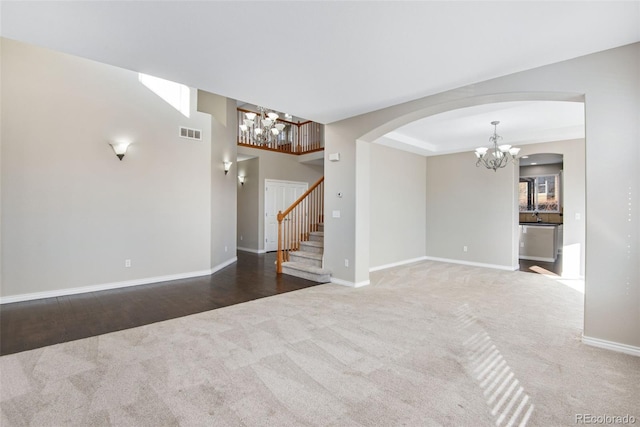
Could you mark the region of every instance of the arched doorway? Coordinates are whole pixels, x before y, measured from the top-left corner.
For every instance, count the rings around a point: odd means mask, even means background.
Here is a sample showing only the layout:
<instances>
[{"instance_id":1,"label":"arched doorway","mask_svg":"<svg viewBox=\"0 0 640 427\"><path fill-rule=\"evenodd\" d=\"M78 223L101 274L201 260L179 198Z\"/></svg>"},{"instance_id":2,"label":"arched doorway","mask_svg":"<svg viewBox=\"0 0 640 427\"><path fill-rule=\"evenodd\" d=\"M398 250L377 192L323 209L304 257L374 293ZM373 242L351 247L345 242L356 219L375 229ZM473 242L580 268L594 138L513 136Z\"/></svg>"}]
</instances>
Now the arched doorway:
<instances>
[{"instance_id":1,"label":"arched doorway","mask_svg":"<svg viewBox=\"0 0 640 427\"><path fill-rule=\"evenodd\" d=\"M519 172L516 165L496 172L476 169L473 148L487 143L490 130L488 125L492 118L506 118L505 122L509 124L502 133L505 143L519 146L527 154L557 149L568 153L572 188L579 196L571 198L570 212L584 212L584 105L571 96L571 101L513 101L460 108L428 116L428 126L439 123L421 147L415 126L422 118L408 124L414 132L402 135L403 126L392 130L372 142L368 155L375 174L365 185L370 185L370 246L371 268L410 261L425 256L432 259L511 270L518 269L519 249L519 212L517 200ZM379 226L385 222L376 215L385 215L381 198L392 205L425 204L429 206L426 213L427 226L421 230L418 223L414 224L415 236L424 231L427 242L423 255L417 247L414 254L406 254L406 245L399 238L395 249L389 236L401 234L410 219ZM416 171L415 176L427 175L426 195L405 196L409 187L415 187L412 180L406 178L403 192L391 187L383 188L376 183L393 181L399 175L405 173L410 156L392 165L393 156L388 152L383 156L376 155L377 144L427 157L425 170ZM576 277L583 270L584 248L584 222L570 224L571 243L578 248L578 267L571 270ZM573 112L573 122L556 119L566 113L560 107L557 114L549 111L553 104L565 104L560 106ZM435 139L446 133L443 144ZM387 235L385 239L377 237L382 231ZM392 258L402 252L404 259ZM379 246L381 241L386 243L383 251ZM542 110L546 114L537 114L536 110ZM381 164L374 163L382 157ZM399 228L393 232L394 223ZM485 97L493 102L493 97Z\"/></svg>"}]
</instances>

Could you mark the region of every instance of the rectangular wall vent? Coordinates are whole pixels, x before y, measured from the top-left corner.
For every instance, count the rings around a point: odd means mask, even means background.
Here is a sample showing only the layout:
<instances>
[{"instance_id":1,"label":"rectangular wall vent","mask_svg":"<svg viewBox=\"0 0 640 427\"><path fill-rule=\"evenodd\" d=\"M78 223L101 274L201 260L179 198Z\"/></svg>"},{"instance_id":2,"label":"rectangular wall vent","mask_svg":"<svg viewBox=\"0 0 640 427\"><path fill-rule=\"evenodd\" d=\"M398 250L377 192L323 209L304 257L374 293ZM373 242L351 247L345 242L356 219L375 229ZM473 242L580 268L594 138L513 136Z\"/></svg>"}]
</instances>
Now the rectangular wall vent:
<instances>
[{"instance_id":1,"label":"rectangular wall vent","mask_svg":"<svg viewBox=\"0 0 640 427\"><path fill-rule=\"evenodd\" d=\"M179 131L179 136L184 138L197 140L201 140L201 130L193 129L180 126Z\"/></svg>"}]
</instances>

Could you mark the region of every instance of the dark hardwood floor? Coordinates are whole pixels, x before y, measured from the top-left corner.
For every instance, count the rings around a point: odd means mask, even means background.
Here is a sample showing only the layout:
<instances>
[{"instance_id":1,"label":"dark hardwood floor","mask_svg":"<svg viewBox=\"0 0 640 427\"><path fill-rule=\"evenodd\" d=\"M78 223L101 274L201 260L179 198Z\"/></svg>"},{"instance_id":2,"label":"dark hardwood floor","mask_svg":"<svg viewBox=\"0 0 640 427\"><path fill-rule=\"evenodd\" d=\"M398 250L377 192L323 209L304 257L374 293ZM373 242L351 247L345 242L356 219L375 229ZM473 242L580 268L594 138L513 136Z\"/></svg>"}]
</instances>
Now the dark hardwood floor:
<instances>
[{"instance_id":1,"label":"dark hardwood floor","mask_svg":"<svg viewBox=\"0 0 640 427\"><path fill-rule=\"evenodd\" d=\"M562 273L562 255L558 255L555 262L551 262L533 261L529 260L519 259L520 271L541 274L547 274L560 276Z\"/></svg>"},{"instance_id":2,"label":"dark hardwood floor","mask_svg":"<svg viewBox=\"0 0 640 427\"><path fill-rule=\"evenodd\" d=\"M257 255L245 252L238 252L238 262L208 276L95 292L0 305L0 356L130 328L214 309L317 285L318 283L286 275L276 275L274 265L275 253ZM520 271L543 274L561 274L562 260L560 255L555 263L520 260Z\"/></svg>"},{"instance_id":3,"label":"dark hardwood floor","mask_svg":"<svg viewBox=\"0 0 640 427\"><path fill-rule=\"evenodd\" d=\"M275 253L257 255L238 251L238 262L208 276L88 293L0 305L0 355L4 355L130 328L214 309L317 285L318 283L286 275L275 274Z\"/></svg>"}]
</instances>

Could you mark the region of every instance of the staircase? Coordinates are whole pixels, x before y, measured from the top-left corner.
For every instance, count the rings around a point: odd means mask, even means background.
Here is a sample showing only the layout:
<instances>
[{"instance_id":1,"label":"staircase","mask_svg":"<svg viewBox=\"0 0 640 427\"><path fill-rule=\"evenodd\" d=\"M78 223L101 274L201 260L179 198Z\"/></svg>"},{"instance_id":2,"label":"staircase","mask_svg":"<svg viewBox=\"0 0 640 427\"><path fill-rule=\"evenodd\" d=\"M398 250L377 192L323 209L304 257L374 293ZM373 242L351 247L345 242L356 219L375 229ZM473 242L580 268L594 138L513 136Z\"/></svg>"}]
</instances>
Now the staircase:
<instances>
[{"instance_id":1,"label":"staircase","mask_svg":"<svg viewBox=\"0 0 640 427\"><path fill-rule=\"evenodd\" d=\"M309 232L309 240L299 242L299 250L289 252L289 261L282 263L282 273L287 274L321 283L325 283L330 282L330 271L322 267L323 263L324 241L324 223L317 224L318 231Z\"/></svg>"},{"instance_id":2,"label":"staircase","mask_svg":"<svg viewBox=\"0 0 640 427\"><path fill-rule=\"evenodd\" d=\"M329 283L331 271L323 268L324 241L323 204L324 198L323 187L324 177L322 177L287 209L283 212L278 212L278 234L277 273L283 273L322 283Z\"/></svg>"}]
</instances>

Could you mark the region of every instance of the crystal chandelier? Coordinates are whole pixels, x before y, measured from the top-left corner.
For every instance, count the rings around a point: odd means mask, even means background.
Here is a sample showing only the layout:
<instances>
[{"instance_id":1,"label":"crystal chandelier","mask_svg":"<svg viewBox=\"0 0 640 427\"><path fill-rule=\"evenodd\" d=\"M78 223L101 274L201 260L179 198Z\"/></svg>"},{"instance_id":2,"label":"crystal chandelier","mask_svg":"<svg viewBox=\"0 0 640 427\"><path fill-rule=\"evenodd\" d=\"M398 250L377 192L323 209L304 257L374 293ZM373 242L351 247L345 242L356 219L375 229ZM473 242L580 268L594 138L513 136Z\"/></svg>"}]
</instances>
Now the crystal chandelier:
<instances>
[{"instance_id":1,"label":"crystal chandelier","mask_svg":"<svg viewBox=\"0 0 640 427\"><path fill-rule=\"evenodd\" d=\"M261 145L268 144L282 132L286 125L282 123L277 122L279 116L277 113L268 111L266 108L258 106L259 114L251 112L245 113L245 118L240 126L241 131L249 136L254 144Z\"/></svg>"},{"instance_id":2,"label":"crystal chandelier","mask_svg":"<svg viewBox=\"0 0 640 427\"><path fill-rule=\"evenodd\" d=\"M493 147L480 147L476 149L475 154L477 158L476 166L484 165L487 168L496 171L500 168L504 168L510 161L515 162L520 149L506 144L502 145L498 145L498 141L503 138L497 134L497 125L501 122L497 121L492 121L491 124L494 125L494 134L488 139L493 143Z\"/></svg>"}]
</instances>

